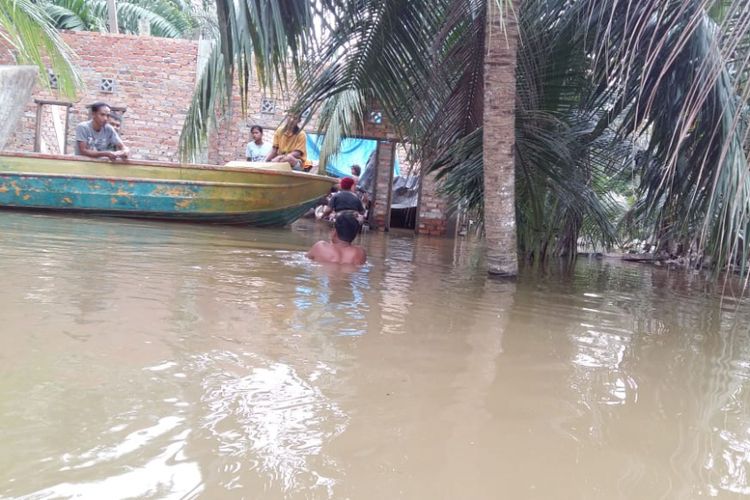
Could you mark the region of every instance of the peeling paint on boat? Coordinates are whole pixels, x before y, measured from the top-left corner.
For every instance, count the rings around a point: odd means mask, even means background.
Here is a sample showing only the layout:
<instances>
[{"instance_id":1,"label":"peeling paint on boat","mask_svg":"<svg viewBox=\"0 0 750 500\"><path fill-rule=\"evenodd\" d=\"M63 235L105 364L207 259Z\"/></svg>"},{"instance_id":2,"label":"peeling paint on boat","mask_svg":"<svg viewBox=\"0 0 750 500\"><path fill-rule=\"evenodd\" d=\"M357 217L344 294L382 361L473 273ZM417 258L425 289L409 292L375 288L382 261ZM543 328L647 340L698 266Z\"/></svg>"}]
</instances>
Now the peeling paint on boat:
<instances>
[{"instance_id":1,"label":"peeling paint on boat","mask_svg":"<svg viewBox=\"0 0 750 500\"><path fill-rule=\"evenodd\" d=\"M328 177L256 167L163 164L154 162L110 163L70 157L43 155L20 155L0 154L0 207L12 208L77 211L129 217L140 217L235 224L280 225L291 223L328 192L335 180Z\"/></svg>"}]
</instances>

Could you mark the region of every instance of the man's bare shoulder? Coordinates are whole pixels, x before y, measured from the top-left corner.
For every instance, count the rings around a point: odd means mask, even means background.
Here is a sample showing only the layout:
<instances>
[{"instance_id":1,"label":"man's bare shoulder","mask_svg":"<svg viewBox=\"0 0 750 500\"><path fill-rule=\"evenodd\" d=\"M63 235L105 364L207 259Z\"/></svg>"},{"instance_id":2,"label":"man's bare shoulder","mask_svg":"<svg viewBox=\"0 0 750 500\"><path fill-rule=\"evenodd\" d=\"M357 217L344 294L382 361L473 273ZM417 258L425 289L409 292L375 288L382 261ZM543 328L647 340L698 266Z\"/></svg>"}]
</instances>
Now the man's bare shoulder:
<instances>
[{"instance_id":1,"label":"man's bare shoulder","mask_svg":"<svg viewBox=\"0 0 750 500\"><path fill-rule=\"evenodd\" d=\"M367 256L365 249L360 246L352 246L347 248L344 254L342 259L342 263L360 265L366 264Z\"/></svg>"},{"instance_id":2,"label":"man's bare shoulder","mask_svg":"<svg viewBox=\"0 0 750 500\"><path fill-rule=\"evenodd\" d=\"M337 248L334 244L324 241L319 241L310 248L306 256L315 261L324 263L345 264L361 265L365 263L367 258L366 251L361 246L354 246L343 248Z\"/></svg>"},{"instance_id":3,"label":"man's bare shoulder","mask_svg":"<svg viewBox=\"0 0 750 500\"><path fill-rule=\"evenodd\" d=\"M315 243L310 249L306 256L312 260L323 262L331 262L333 257L335 258L336 253L331 243L322 240Z\"/></svg>"}]
</instances>

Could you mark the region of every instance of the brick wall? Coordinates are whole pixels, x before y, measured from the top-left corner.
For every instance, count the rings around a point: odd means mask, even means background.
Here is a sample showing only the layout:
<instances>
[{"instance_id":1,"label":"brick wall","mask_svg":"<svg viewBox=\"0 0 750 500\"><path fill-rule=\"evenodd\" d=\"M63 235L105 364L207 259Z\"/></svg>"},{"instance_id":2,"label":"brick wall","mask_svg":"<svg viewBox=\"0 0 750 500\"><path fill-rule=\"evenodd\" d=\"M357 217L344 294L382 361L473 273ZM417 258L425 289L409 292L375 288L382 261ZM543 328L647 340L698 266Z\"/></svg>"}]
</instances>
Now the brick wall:
<instances>
[{"instance_id":1,"label":"brick wall","mask_svg":"<svg viewBox=\"0 0 750 500\"><path fill-rule=\"evenodd\" d=\"M218 129L210 135L208 157L209 163L221 164L234 160L245 158L245 146L249 142L252 125L260 125L264 130L264 141L272 142L274 132L286 117L286 112L292 104L293 99L291 95L278 89L271 93L264 93L256 84L248 95L246 106L246 117L242 115L241 103L237 89L235 89L230 111L218 120ZM317 117L313 116L307 122L304 127L307 132L317 132ZM272 104L272 112L262 104L265 99L266 105Z\"/></svg>"},{"instance_id":2,"label":"brick wall","mask_svg":"<svg viewBox=\"0 0 750 500\"><path fill-rule=\"evenodd\" d=\"M210 136L209 143L208 162L220 164L244 157L244 147L250 139L250 127L256 124L264 127L264 141L272 141L273 133L283 121L287 111L294 101L294 95L280 89L275 89L271 92L264 92L255 82L251 82L251 90L248 95L246 106L247 114L243 117L241 111L241 103L236 86L233 94L232 111L219 119L218 130ZM377 124L366 122L362 130L355 131L354 135L381 140L398 140L384 116L382 123ZM307 133L320 133L318 116L314 114L306 122L304 128ZM264 100L271 102L273 106L273 112L265 111L263 104Z\"/></svg>"},{"instance_id":3,"label":"brick wall","mask_svg":"<svg viewBox=\"0 0 750 500\"><path fill-rule=\"evenodd\" d=\"M197 42L189 40L178 40L150 37L82 32L65 32L61 35L78 56L78 64L86 86L71 110L71 124L69 136L69 152L73 151L73 131L76 123L89 119L86 105L103 100L113 106L126 108L122 131L123 138L131 149L133 158L166 161L177 161L179 135L191 100L196 78ZM32 151L36 106L31 102L18 132L11 140L7 150ZM113 78L115 82L114 93L103 92L99 89L101 78ZM38 89L33 97L44 99L58 99L52 92ZM46 120L44 128L49 129L51 124Z\"/></svg>"},{"instance_id":4,"label":"brick wall","mask_svg":"<svg viewBox=\"0 0 750 500\"><path fill-rule=\"evenodd\" d=\"M199 54L198 42L142 36L84 32L63 32L63 38L79 56L77 62L86 86L71 110L68 138L68 153L74 152L74 130L77 123L89 119L86 105L103 100L114 107L126 108L121 133L134 159L141 159L178 162L179 137L194 90ZM245 146L250 139L250 126L257 123L265 128L265 140L271 141L274 130L281 122L293 99L292 95L279 90L266 94L257 86L248 95L247 116L242 117L240 101L236 91L231 113L221 119L218 130L211 133L205 158L210 163L219 164L243 158ZM379 146L378 171L373 213L377 227L387 229L389 225L393 156L393 146L399 139L384 116L381 124L367 122L358 135L383 141ZM437 194L433 181L427 180L423 185L417 232L428 234L445 234L445 204ZM42 152L60 153L57 137L64 122L65 108L45 106L42 120ZM31 101L17 131L5 148L10 151L33 151L36 119L36 105ZM33 98L54 100L60 98L54 92L37 88ZM114 91L110 93L100 91L101 78L113 78L115 83ZM313 117L305 127L307 131L318 131L317 117ZM0 52L0 63L12 63L7 50ZM262 104L264 100L273 104L271 111Z\"/></svg>"},{"instance_id":5,"label":"brick wall","mask_svg":"<svg viewBox=\"0 0 750 500\"><path fill-rule=\"evenodd\" d=\"M393 177L393 165L395 148L393 143L382 141L378 143L377 152L377 158L375 180L375 189L372 210L372 222L375 228L388 231L390 227L391 201Z\"/></svg>"},{"instance_id":6,"label":"brick wall","mask_svg":"<svg viewBox=\"0 0 750 500\"><path fill-rule=\"evenodd\" d=\"M447 200L438 193L439 186L434 174L429 174L421 178L421 190L419 200L417 226L416 230L418 234L423 234L437 236L445 236L447 232L448 218L449 208Z\"/></svg>"}]
</instances>

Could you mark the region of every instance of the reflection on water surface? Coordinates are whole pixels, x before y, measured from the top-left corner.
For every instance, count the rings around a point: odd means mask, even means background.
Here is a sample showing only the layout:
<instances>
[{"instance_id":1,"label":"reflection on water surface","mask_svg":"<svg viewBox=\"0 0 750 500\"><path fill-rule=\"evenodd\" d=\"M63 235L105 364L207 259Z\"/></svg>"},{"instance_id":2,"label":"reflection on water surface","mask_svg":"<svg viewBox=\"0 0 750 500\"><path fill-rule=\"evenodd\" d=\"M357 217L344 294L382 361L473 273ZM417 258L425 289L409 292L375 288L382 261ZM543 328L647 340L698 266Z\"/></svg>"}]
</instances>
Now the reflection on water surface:
<instances>
[{"instance_id":1,"label":"reflection on water surface","mask_svg":"<svg viewBox=\"0 0 750 500\"><path fill-rule=\"evenodd\" d=\"M722 300L695 276L615 262L580 261L573 269L526 270L516 284L488 280L482 271L481 252L468 242L366 234L371 263L355 272L309 263L302 253L326 231L304 222L291 230L262 230L4 213L0 214L0 318L0 497L15 498L593 498L681 498L750 496L750 350L747 303L731 298Z\"/></svg>"}]
</instances>

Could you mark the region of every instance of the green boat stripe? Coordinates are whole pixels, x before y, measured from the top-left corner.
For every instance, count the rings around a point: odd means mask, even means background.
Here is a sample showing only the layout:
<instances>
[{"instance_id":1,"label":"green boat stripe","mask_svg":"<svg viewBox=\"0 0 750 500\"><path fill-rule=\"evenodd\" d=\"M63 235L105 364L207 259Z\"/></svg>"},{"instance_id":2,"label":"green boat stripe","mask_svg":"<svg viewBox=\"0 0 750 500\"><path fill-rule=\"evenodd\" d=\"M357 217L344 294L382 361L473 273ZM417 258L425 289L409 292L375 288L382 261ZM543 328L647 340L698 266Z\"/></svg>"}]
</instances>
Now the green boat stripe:
<instances>
[{"instance_id":1,"label":"green boat stripe","mask_svg":"<svg viewBox=\"0 0 750 500\"><path fill-rule=\"evenodd\" d=\"M154 178L152 179L133 177L102 177L91 175L61 174L51 173L29 172L6 172L0 172L4 176L11 176L26 177L35 176L82 179L89 180L120 182L127 182L175 184L226 187L250 187L266 189L285 189L309 184L309 178L304 182L282 184L240 183L210 181L167 179Z\"/></svg>"}]
</instances>

